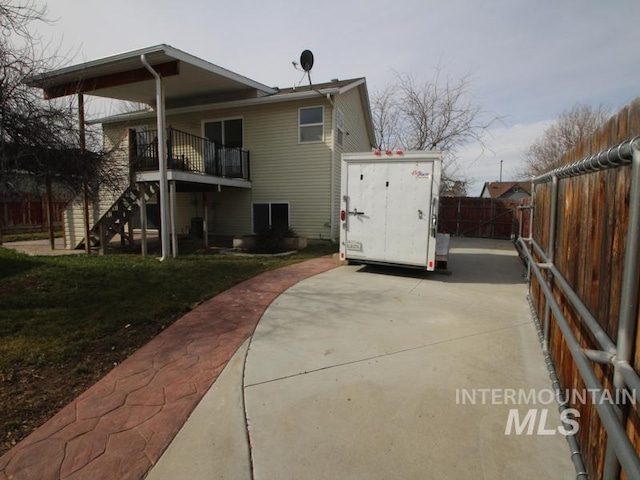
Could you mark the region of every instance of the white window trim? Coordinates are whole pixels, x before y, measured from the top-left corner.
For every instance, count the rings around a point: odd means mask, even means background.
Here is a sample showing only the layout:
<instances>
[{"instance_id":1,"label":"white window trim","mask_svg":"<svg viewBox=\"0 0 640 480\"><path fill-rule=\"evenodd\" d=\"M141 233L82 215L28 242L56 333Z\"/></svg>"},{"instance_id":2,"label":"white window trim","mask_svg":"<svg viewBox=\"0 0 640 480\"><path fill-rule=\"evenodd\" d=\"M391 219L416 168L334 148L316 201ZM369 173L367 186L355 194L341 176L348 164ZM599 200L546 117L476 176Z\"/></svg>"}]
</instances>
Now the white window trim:
<instances>
[{"instance_id":1,"label":"white window trim","mask_svg":"<svg viewBox=\"0 0 640 480\"><path fill-rule=\"evenodd\" d=\"M325 130L324 126L325 122L324 119L325 115L324 106L320 105L313 106L300 107L298 110L298 144L313 144L324 143L325 139ZM301 125L300 121L301 117L301 111L308 109L313 109L316 108L320 108L322 111L322 123L317 123ZM302 141L300 133L303 126L305 127L322 126L322 132L320 140L308 141Z\"/></svg>"},{"instance_id":2,"label":"white window trim","mask_svg":"<svg viewBox=\"0 0 640 480\"><path fill-rule=\"evenodd\" d=\"M252 201L251 206L251 220L252 234L258 234L254 230L254 205L258 204L262 205L266 204L269 205L269 227L271 228L272 224L271 211L271 204L286 204L287 206L288 217L287 218L287 227L290 228L291 224L291 205L289 201L279 201Z\"/></svg>"}]
</instances>

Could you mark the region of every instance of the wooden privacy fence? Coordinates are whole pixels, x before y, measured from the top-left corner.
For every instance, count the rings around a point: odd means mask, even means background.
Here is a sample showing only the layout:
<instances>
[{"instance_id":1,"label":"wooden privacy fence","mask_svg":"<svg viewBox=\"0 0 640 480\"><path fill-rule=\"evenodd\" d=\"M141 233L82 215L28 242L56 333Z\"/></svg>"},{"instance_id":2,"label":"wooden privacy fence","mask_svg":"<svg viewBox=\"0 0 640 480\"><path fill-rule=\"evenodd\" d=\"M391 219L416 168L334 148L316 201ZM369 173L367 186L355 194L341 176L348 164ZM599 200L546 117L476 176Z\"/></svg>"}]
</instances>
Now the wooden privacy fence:
<instances>
[{"instance_id":1,"label":"wooden privacy fence","mask_svg":"<svg viewBox=\"0 0 640 480\"><path fill-rule=\"evenodd\" d=\"M0 230L4 233L19 233L39 231L44 231L48 230L46 197L37 195L32 195L24 194L19 197L11 196L10 197L0 196ZM53 222L54 228L62 228L62 218L64 209L69 199L58 199L54 198L52 202L53 218Z\"/></svg>"},{"instance_id":2,"label":"wooden privacy fence","mask_svg":"<svg viewBox=\"0 0 640 480\"><path fill-rule=\"evenodd\" d=\"M640 478L640 414L636 400L640 392L640 350L638 305L640 264L638 254L640 238L640 140L630 141L640 134L640 102L636 101L613 118L594 136L563 158L564 166L534 180L532 238L519 243L530 262L530 300L539 320L540 336L544 352L556 367L550 367L552 378L567 404L561 408L573 408L579 413L577 435L566 437L572 448L581 448L582 456L573 455L578 470L585 469L591 479Z\"/></svg>"},{"instance_id":3,"label":"wooden privacy fence","mask_svg":"<svg viewBox=\"0 0 640 480\"><path fill-rule=\"evenodd\" d=\"M519 208L529 204L529 199L519 200L496 199L472 197L440 197L438 226L440 233L446 233L456 236L478 237L502 239L516 239L520 234L528 237L528 210ZM525 229L521 233L520 225Z\"/></svg>"}]
</instances>

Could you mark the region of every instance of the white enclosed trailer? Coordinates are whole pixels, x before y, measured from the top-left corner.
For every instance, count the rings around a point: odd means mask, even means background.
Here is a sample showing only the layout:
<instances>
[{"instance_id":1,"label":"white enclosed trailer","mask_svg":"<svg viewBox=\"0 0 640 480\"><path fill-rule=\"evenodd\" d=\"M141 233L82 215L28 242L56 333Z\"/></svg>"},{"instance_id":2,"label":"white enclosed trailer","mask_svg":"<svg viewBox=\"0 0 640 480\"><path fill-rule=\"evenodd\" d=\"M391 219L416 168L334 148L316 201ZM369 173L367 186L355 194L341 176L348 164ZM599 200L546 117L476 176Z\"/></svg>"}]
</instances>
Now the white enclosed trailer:
<instances>
[{"instance_id":1,"label":"white enclosed trailer","mask_svg":"<svg viewBox=\"0 0 640 480\"><path fill-rule=\"evenodd\" d=\"M408 266L434 271L438 265L446 267L449 237L437 234L439 192L441 177L441 153L433 151L407 152L396 150L342 154L340 230L340 260L359 262Z\"/></svg>"}]
</instances>

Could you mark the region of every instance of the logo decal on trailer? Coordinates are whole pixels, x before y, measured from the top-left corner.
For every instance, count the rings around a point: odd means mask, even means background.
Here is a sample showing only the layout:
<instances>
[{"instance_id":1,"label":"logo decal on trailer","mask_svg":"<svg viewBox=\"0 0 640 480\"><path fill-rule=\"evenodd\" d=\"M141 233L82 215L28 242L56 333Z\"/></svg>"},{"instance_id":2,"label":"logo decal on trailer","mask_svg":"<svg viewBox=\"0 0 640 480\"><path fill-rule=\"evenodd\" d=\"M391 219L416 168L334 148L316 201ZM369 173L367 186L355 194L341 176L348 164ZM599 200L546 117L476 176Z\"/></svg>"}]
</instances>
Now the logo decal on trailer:
<instances>
[{"instance_id":1,"label":"logo decal on trailer","mask_svg":"<svg viewBox=\"0 0 640 480\"><path fill-rule=\"evenodd\" d=\"M431 177L431 173L429 172L424 172L420 170L415 170L412 172L412 176L416 178L429 178Z\"/></svg>"}]
</instances>

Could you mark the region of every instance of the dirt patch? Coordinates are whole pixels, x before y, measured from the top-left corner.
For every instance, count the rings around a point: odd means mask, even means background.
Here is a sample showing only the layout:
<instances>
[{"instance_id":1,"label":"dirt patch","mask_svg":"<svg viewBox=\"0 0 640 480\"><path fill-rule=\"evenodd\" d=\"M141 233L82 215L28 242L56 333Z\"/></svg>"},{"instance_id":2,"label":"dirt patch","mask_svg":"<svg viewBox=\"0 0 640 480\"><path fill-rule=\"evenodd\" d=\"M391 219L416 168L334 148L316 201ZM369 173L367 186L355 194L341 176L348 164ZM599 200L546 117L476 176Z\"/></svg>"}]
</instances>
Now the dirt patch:
<instances>
[{"instance_id":1,"label":"dirt patch","mask_svg":"<svg viewBox=\"0 0 640 480\"><path fill-rule=\"evenodd\" d=\"M123 335L117 344L110 342L108 348L92 347L91 351L58 364L24 368L6 372L0 372L0 425L3 425L0 441L0 455L2 455L44 423L65 406L107 374L112 369L160 332L157 325L149 325L145 327L137 327L134 335Z\"/></svg>"}]
</instances>

